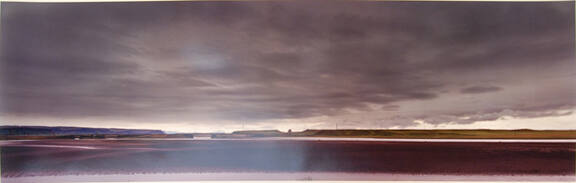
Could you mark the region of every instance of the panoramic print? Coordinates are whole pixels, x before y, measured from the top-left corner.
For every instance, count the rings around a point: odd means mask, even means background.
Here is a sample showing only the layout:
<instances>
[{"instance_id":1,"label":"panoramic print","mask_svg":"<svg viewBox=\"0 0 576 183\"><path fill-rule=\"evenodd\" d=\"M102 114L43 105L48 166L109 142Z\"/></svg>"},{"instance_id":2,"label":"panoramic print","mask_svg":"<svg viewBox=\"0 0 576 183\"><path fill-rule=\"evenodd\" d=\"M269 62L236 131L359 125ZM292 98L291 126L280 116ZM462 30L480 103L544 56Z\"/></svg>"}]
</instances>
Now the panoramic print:
<instances>
[{"instance_id":1,"label":"panoramic print","mask_svg":"<svg viewBox=\"0 0 576 183\"><path fill-rule=\"evenodd\" d=\"M8 183L50 183L73 182L295 180L362 181L576 181L576 82L574 2L412 2L368 1L224 1L154 2L81 2L53 3L1 2L0 129L1 181Z\"/></svg>"}]
</instances>

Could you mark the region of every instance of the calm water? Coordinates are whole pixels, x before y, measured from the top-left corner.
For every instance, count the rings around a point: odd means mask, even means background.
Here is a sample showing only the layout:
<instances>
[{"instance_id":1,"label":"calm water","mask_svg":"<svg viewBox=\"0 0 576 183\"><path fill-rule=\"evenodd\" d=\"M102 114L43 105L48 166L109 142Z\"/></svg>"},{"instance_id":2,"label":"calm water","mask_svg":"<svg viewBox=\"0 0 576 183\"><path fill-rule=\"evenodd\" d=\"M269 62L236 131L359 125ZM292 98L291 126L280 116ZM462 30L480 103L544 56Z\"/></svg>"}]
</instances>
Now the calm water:
<instances>
[{"instance_id":1,"label":"calm water","mask_svg":"<svg viewBox=\"0 0 576 183\"><path fill-rule=\"evenodd\" d=\"M42 175L111 174L224 172L234 173L245 172L296 173L300 172L349 173L379 173L436 175L574 175L576 143L567 143L557 142L553 143L489 142L410 142L333 140L329 141L299 140L75 140L43 140L39 141L14 141L2 143L2 177L22 177Z\"/></svg>"}]
</instances>

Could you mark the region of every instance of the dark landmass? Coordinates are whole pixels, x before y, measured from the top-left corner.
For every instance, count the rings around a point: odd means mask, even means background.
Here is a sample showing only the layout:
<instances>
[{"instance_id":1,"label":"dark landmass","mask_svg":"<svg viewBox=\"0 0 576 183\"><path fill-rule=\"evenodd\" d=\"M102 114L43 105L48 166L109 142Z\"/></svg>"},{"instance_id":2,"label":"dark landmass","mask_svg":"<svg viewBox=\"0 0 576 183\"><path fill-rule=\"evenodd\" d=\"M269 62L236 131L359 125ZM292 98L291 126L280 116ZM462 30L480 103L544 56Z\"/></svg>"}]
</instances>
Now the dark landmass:
<instances>
[{"instance_id":1,"label":"dark landmass","mask_svg":"<svg viewBox=\"0 0 576 183\"><path fill-rule=\"evenodd\" d=\"M0 136L0 140L39 140L62 139L75 139L79 140L84 139L135 139L133 138L146 139L177 138L194 138L195 134L154 134L132 135L111 135L107 134L105 135L66 135L44 136Z\"/></svg>"},{"instance_id":2,"label":"dark landmass","mask_svg":"<svg viewBox=\"0 0 576 183\"><path fill-rule=\"evenodd\" d=\"M284 133L277 131L240 131L232 133L232 137L240 135L251 137L270 137L274 136L279 137L287 136L296 137L332 137L385 138L414 139L576 139L576 130L531 130L527 129L513 130L490 130L486 129L470 130L368 130L356 130L345 129L341 130L307 130L300 132Z\"/></svg>"},{"instance_id":3,"label":"dark landmass","mask_svg":"<svg viewBox=\"0 0 576 183\"><path fill-rule=\"evenodd\" d=\"M291 136L287 133L284 133L278 130L250 130L248 131L236 131L230 134L212 134L211 137L214 138L245 138L264 137L286 137Z\"/></svg>"},{"instance_id":4,"label":"dark landmass","mask_svg":"<svg viewBox=\"0 0 576 183\"><path fill-rule=\"evenodd\" d=\"M75 127L59 127L37 126L0 126L0 135L7 136L50 136L73 135L149 135L164 134L164 132L160 130L153 130L131 129L104 128L97 128Z\"/></svg>"},{"instance_id":5,"label":"dark landmass","mask_svg":"<svg viewBox=\"0 0 576 183\"><path fill-rule=\"evenodd\" d=\"M357 141L253 140L88 140L84 141L64 140L43 140L41 141L15 141L2 144L1 175L5 177L19 177L53 175L129 174L148 173L191 173L214 172L332 172L437 175L554 175L575 176L576 143L525 143L511 142L507 143L485 142L470 143L466 142L391 142Z\"/></svg>"},{"instance_id":6,"label":"dark landmass","mask_svg":"<svg viewBox=\"0 0 576 183\"><path fill-rule=\"evenodd\" d=\"M122 138L192 138L195 136L227 139L240 138L283 137L335 137L358 138L379 138L402 139L576 139L576 130L532 130L528 129L510 130L494 130L484 129L462 130L393 130L359 129L323 130L307 130L299 132L282 132L278 130L260 130L238 131L231 133L184 133L166 134L160 130L119 129L109 128L92 128L70 127L17 126L0 126L0 140L53 139L76 139L74 138L87 139Z\"/></svg>"},{"instance_id":7,"label":"dark landmass","mask_svg":"<svg viewBox=\"0 0 576 183\"><path fill-rule=\"evenodd\" d=\"M278 130L251 130L247 131L236 131L231 134L242 134L252 136L260 136L264 137L273 136L283 136L288 134L286 133L284 133Z\"/></svg>"}]
</instances>

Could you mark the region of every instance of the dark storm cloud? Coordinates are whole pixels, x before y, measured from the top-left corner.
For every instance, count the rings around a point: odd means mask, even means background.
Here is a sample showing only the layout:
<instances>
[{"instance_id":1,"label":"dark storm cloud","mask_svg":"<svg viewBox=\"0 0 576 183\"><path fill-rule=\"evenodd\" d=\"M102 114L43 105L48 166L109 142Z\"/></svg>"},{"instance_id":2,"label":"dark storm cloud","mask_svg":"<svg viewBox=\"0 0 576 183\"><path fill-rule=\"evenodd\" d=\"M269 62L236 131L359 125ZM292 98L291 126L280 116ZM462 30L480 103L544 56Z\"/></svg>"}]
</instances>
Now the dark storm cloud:
<instances>
[{"instance_id":1,"label":"dark storm cloud","mask_svg":"<svg viewBox=\"0 0 576 183\"><path fill-rule=\"evenodd\" d=\"M564 116L573 114L572 107L573 109L573 105L564 105L562 106L539 106L537 110L532 110L525 108L520 107L512 109L506 109L498 108L470 113L445 114L443 115L419 116L411 118L410 117L410 121L417 119L425 120L425 122L432 124L440 124L448 122L458 123L463 124L467 124L480 121L490 121L497 120L503 118L536 118L541 117ZM402 125L407 125L410 123L399 124Z\"/></svg>"},{"instance_id":2,"label":"dark storm cloud","mask_svg":"<svg viewBox=\"0 0 576 183\"><path fill-rule=\"evenodd\" d=\"M472 86L474 87L469 87L461 89L460 91L461 93L470 94L482 93L493 92L501 90L502 88L495 86Z\"/></svg>"},{"instance_id":3,"label":"dark storm cloud","mask_svg":"<svg viewBox=\"0 0 576 183\"><path fill-rule=\"evenodd\" d=\"M574 65L573 5L566 2L537 3L405 2L244 2L164 2L160 3L100 3L56 4L2 3L2 84L3 114L24 116L128 118L137 119L174 118L185 120L203 119L248 120L289 119L346 114L348 110L366 111L398 109L403 107L398 102L440 101L436 108L459 111L458 105L445 99L462 94L484 93L493 95L516 88L513 82L519 79L535 79L533 86L537 87L539 77L565 73L564 69ZM502 110L523 111L521 100L500 105L496 100L493 106L457 114L448 112L435 116L414 113L405 124L421 117L440 122L467 117L463 122L499 119ZM530 106L558 105L569 108L574 106L574 101L558 100L559 97L575 97L568 93L546 101L534 101ZM528 117L554 115L553 109L546 108L529 113L515 112L515 115ZM541 95L555 96L552 88ZM485 77L495 77L499 80L482 81ZM448 93L455 90L461 93Z\"/></svg>"}]
</instances>

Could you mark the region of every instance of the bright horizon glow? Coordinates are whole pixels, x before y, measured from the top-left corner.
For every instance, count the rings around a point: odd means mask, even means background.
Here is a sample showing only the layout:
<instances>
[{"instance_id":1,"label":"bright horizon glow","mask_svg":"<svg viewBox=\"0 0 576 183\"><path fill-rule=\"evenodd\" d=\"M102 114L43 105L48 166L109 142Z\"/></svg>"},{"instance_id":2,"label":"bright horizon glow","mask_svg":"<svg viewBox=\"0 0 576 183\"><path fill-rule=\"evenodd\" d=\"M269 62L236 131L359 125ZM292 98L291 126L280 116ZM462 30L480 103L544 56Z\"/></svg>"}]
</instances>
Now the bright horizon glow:
<instances>
[{"instance_id":1,"label":"bright horizon glow","mask_svg":"<svg viewBox=\"0 0 576 183\"><path fill-rule=\"evenodd\" d=\"M576 114L572 113L571 115L533 118L524 118L504 117L500 119L492 121L481 121L465 124L461 124L450 122L435 124L431 124L421 120L415 120L412 125L402 127L396 126L384 128L377 128L366 126L351 127L343 126L335 128L334 124L323 122L310 123L301 120L297 123L299 120L289 120L289 122L279 123L272 125L268 123L254 124L245 124L243 129L241 123L237 123L226 125L197 125L182 123L180 125L147 123L146 125L113 125L97 126L90 122L82 123L87 125L70 125L54 123L48 125L40 123L28 122L24 122L16 124L1 124L3 125L26 126L55 126L78 127L101 128L115 128L136 129L161 130L165 132L184 133L230 133L235 131L252 130L278 130L286 133L290 128L293 132L308 130L332 130L337 129L341 130L348 129L380 129L384 130L388 129L392 130L397 129L408 130L412 129L417 130L437 130L460 129L467 129L471 130L476 129L505 130L532 129L530 130L576 130ZM117 121L116 124L123 124Z\"/></svg>"}]
</instances>

